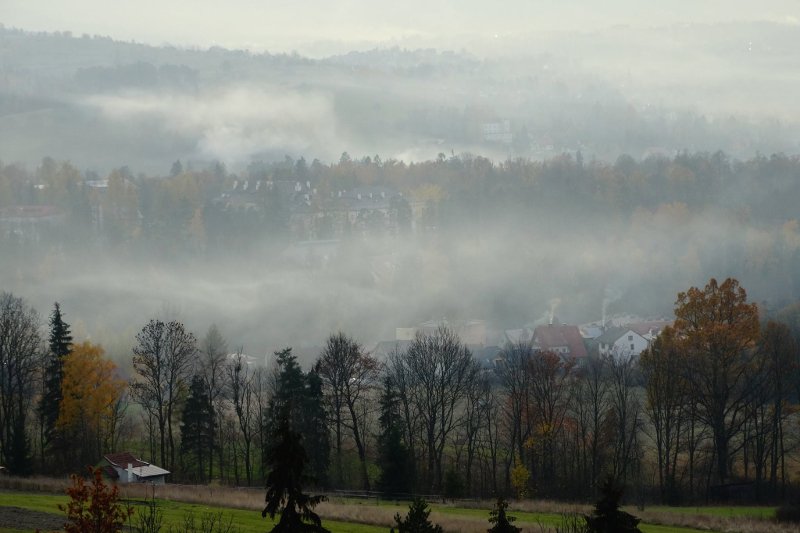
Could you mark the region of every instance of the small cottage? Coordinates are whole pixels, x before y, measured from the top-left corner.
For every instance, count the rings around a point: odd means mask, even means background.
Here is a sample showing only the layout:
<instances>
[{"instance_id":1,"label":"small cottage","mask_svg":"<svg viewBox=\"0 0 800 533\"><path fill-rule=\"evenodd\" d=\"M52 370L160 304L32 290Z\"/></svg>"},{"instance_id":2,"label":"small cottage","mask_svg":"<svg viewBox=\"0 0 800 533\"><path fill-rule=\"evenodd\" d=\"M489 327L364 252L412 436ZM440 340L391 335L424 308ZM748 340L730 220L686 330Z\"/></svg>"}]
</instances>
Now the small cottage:
<instances>
[{"instance_id":1,"label":"small cottage","mask_svg":"<svg viewBox=\"0 0 800 533\"><path fill-rule=\"evenodd\" d=\"M129 452L106 454L101 461L99 465L107 476L111 479L119 483L142 483L165 484L165 478L170 472L162 468L143 461L137 458Z\"/></svg>"}]
</instances>

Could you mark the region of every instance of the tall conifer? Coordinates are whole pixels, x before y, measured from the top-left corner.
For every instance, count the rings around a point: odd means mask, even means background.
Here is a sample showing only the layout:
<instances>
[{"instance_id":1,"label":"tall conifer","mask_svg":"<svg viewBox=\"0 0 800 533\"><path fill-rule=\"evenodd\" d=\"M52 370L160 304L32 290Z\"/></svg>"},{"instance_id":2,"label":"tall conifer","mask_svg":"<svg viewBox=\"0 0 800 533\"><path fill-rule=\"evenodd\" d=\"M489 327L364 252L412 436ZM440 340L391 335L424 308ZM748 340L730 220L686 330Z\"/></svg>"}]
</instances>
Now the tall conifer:
<instances>
[{"instance_id":1,"label":"tall conifer","mask_svg":"<svg viewBox=\"0 0 800 533\"><path fill-rule=\"evenodd\" d=\"M41 445L42 455L55 442L55 426L58 418L62 396L62 388L64 360L72 348L72 338L69 325L63 319L59 303L55 302L50 319L49 351L45 357L42 395L39 404L39 413L41 425Z\"/></svg>"}]
</instances>

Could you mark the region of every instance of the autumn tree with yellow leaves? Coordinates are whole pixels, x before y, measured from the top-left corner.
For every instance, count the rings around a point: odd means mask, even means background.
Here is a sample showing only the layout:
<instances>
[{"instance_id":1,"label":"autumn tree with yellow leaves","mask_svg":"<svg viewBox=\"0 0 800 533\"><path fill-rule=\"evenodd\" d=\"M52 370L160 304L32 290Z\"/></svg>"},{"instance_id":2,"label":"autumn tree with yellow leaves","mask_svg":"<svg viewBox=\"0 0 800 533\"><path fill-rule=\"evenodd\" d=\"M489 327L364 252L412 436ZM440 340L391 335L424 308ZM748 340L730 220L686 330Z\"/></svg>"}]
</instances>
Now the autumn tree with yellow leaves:
<instances>
[{"instance_id":1,"label":"autumn tree with yellow leaves","mask_svg":"<svg viewBox=\"0 0 800 533\"><path fill-rule=\"evenodd\" d=\"M87 341L73 346L72 352L64 359L62 390L62 399L56 426L70 446L64 446L65 465L77 468L95 463L102 454L113 442L118 417L118 406L125 387L125 382L117 376L117 366L105 357L101 346L93 344Z\"/></svg>"}]
</instances>

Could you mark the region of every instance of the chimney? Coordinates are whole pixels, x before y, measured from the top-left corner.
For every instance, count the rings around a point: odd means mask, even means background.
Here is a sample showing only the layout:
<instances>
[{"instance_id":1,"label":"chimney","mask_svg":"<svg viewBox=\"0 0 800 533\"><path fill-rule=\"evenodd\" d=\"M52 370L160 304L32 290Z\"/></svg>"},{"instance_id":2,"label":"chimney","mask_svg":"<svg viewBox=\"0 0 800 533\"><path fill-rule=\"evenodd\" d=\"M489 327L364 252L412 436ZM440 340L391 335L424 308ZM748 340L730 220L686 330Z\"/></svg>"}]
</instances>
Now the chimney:
<instances>
[{"instance_id":1,"label":"chimney","mask_svg":"<svg viewBox=\"0 0 800 533\"><path fill-rule=\"evenodd\" d=\"M133 468L131 463L128 463L127 472L127 482L129 483L133 482Z\"/></svg>"}]
</instances>

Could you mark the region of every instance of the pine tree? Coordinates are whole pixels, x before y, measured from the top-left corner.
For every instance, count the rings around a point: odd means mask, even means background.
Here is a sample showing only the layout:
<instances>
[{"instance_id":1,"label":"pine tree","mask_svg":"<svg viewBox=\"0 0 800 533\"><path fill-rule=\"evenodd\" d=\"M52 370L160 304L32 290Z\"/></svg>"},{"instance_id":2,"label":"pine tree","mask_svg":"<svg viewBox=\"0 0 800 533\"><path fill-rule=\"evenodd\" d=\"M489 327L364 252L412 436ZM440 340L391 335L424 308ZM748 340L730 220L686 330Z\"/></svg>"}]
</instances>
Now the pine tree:
<instances>
[{"instance_id":1,"label":"pine tree","mask_svg":"<svg viewBox=\"0 0 800 533\"><path fill-rule=\"evenodd\" d=\"M377 442L378 456L377 462L381 472L378 482L379 489L388 496L411 492L413 476L412 470L413 466L408 449L403 441L404 435L403 424L399 406L399 398L391 377L385 376L383 380L383 388L380 400L380 415L379 419L380 431Z\"/></svg>"},{"instance_id":2,"label":"pine tree","mask_svg":"<svg viewBox=\"0 0 800 533\"><path fill-rule=\"evenodd\" d=\"M204 381L201 376L194 376L190 388L189 395L184 406L180 428L181 434L181 454L189 464L187 470L191 472L191 480L201 483L205 481L205 469L206 461L210 459L211 444L214 432L214 414Z\"/></svg>"},{"instance_id":3,"label":"pine tree","mask_svg":"<svg viewBox=\"0 0 800 533\"><path fill-rule=\"evenodd\" d=\"M517 527L512 524L517 518L506 514L506 510L508 506L508 503L503 497L498 498L492 511L490 511L490 515L489 522L493 524L493 527L487 530L488 533L517 533L521 531L521 528Z\"/></svg>"},{"instance_id":4,"label":"pine tree","mask_svg":"<svg viewBox=\"0 0 800 533\"><path fill-rule=\"evenodd\" d=\"M59 303L55 302L50 321L49 352L44 363L43 391L38 410L41 424L41 441L42 454L55 440L55 427L58 419L62 395L63 368L65 357L70 353L72 346L72 338L69 324L64 322Z\"/></svg>"},{"instance_id":5,"label":"pine tree","mask_svg":"<svg viewBox=\"0 0 800 533\"><path fill-rule=\"evenodd\" d=\"M266 505L262 512L262 517L274 518L276 514L280 514L279 521L271 531L277 533L307 532L312 533L331 533L321 525L321 519L312 509L324 500L324 496L312 496L302 493L302 485L309 481L309 477L303 474L308 461L301 434L293 430L290 418L292 404L290 400L281 408L281 412L277 414L277 424L271 438L272 443L267 452L265 458L270 469L267 479Z\"/></svg>"}]
</instances>

